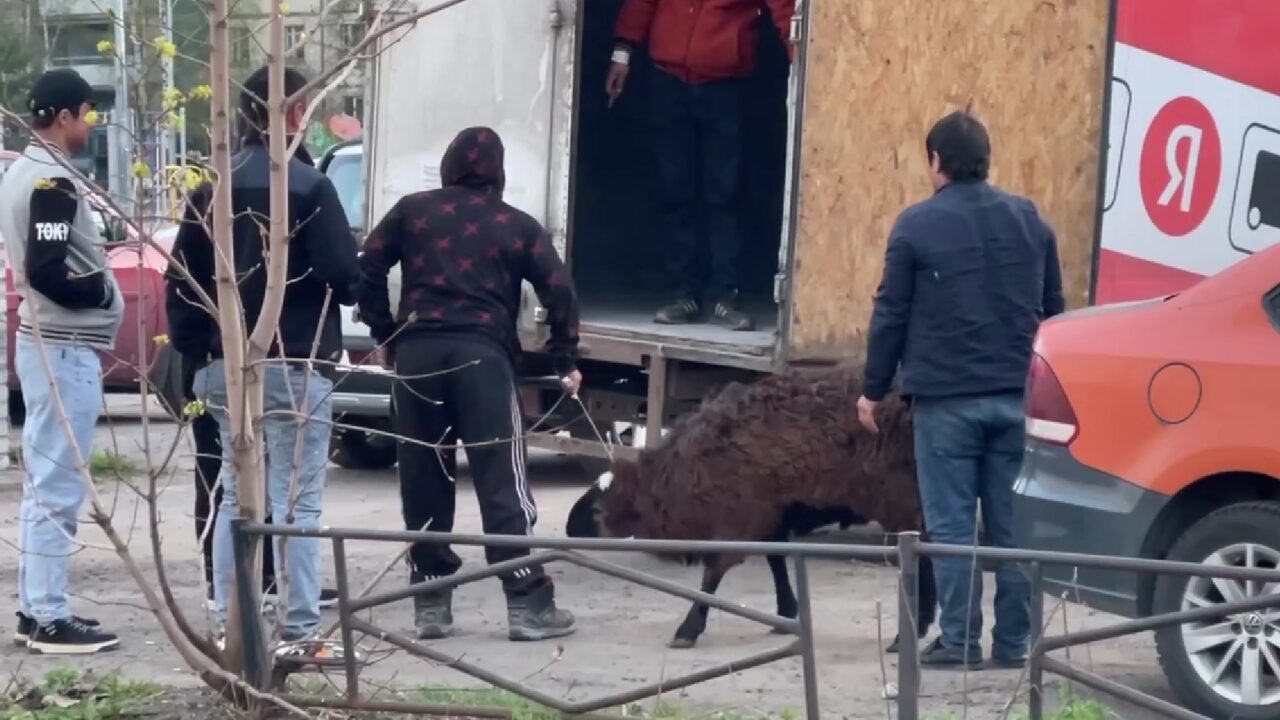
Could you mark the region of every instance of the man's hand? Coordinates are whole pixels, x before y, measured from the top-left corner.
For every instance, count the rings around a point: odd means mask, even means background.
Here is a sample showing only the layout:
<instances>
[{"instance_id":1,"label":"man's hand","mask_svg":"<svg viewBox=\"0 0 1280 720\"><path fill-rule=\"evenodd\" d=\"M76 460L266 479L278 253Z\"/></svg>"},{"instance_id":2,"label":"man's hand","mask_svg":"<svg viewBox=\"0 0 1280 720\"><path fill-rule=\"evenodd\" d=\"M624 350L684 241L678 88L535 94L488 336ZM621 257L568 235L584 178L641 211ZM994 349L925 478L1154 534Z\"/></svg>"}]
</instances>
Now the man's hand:
<instances>
[{"instance_id":1,"label":"man's hand","mask_svg":"<svg viewBox=\"0 0 1280 720\"><path fill-rule=\"evenodd\" d=\"M624 90L629 71L629 65L616 62L612 62L607 75L606 88L606 92L609 98L610 106Z\"/></svg>"},{"instance_id":2,"label":"man's hand","mask_svg":"<svg viewBox=\"0 0 1280 720\"><path fill-rule=\"evenodd\" d=\"M878 433L878 427L875 420L875 412L879 404L879 401L873 401L862 395L857 402L857 409L859 421L863 427L872 433Z\"/></svg>"},{"instance_id":3,"label":"man's hand","mask_svg":"<svg viewBox=\"0 0 1280 720\"><path fill-rule=\"evenodd\" d=\"M582 384L583 378L580 371L575 369L568 375L561 378L561 384L567 394L572 397L576 397Z\"/></svg>"}]
</instances>

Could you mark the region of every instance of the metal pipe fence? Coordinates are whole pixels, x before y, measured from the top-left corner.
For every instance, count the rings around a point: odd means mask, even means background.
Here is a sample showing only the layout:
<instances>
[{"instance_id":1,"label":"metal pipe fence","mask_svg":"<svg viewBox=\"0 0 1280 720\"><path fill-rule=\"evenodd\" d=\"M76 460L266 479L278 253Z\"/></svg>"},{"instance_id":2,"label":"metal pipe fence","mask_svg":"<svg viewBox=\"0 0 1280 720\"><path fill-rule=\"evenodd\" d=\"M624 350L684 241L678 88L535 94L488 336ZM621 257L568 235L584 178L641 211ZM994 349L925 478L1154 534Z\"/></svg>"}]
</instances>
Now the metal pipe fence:
<instances>
[{"instance_id":1,"label":"metal pipe fence","mask_svg":"<svg viewBox=\"0 0 1280 720\"><path fill-rule=\"evenodd\" d=\"M822 543L653 540L508 536L261 524L233 518L232 523L237 569L248 568L263 536L329 539L333 547L346 697L316 698L289 696L289 701L302 707L479 717L510 717L509 711L493 708L374 700L361 697L355 634L369 635L422 659L439 664L572 717L613 717L598 712L791 657L801 658L806 718L820 718L808 558L897 562L899 577L899 645L897 710L899 720L918 720L921 672L916 623L921 557L1022 563L1030 581L1032 633L1027 672L1029 686L1028 707L1031 720L1043 718L1043 678L1046 671L1170 717L1201 720L1203 716L1047 655L1056 650L1172 626L1280 607L1280 592L1236 602L1157 615L1053 637L1044 637L1043 566L1067 566L1280 584L1280 570L1262 570L1150 559L920 542L918 533L899 534L896 546ZM426 593L453 588L527 567L553 562L575 565L763 624L794 639L780 647L674 678L577 702L558 698L355 616L358 612ZM647 553L778 555L793 559L799 615L793 620L749 608L657 576L583 554L588 551ZM356 599L350 593L346 543L352 540L405 543L413 542L527 549L530 555ZM243 627L247 681L266 690L276 668L270 668L260 613L241 613ZM237 574L238 600L244 608L252 607L252 588L247 569Z\"/></svg>"}]
</instances>

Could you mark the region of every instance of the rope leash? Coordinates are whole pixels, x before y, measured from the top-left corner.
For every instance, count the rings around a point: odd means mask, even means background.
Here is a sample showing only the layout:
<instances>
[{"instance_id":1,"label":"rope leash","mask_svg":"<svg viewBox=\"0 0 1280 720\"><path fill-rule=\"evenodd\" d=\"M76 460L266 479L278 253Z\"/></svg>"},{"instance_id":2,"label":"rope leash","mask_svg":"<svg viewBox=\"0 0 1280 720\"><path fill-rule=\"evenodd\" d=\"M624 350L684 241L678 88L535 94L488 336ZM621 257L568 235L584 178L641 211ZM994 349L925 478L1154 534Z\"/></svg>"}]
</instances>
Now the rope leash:
<instances>
[{"instance_id":1,"label":"rope leash","mask_svg":"<svg viewBox=\"0 0 1280 720\"><path fill-rule=\"evenodd\" d=\"M561 378L561 385L565 390L565 394L572 398L579 406L585 419L586 419L597 439L606 449L607 458L611 464L614 460L614 448L611 440L606 438L595 421L590 412L578 393L569 395L568 390L568 386L569 382L567 378Z\"/></svg>"}]
</instances>

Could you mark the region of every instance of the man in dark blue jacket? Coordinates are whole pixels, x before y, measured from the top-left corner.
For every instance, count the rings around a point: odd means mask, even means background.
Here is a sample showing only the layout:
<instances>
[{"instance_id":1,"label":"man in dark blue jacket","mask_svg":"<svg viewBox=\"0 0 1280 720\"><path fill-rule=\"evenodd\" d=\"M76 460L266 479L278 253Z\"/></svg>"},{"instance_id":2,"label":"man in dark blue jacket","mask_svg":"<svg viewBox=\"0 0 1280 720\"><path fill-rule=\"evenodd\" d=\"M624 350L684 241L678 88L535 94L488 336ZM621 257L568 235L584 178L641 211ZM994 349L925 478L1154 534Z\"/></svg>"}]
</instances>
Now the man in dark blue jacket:
<instances>
[{"instance_id":1,"label":"man in dark blue jacket","mask_svg":"<svg viewBox=\"0 0 1280 720\"><path fill-rule=\"evenodd\" d=\"M267 509L275 522L314 527L320 524L332 421L333 367L344 350L338 305L353 305L358 278L357 245L332 182L309 162L296 155L287 164L289 247L283 305L263 372L263 415L251 419L262 424L267 450ZM229 519L239 514L229 415L229 396L223 348L217 321L178 267L182 266L216 304L215 252L208 224L213 184L207 184L192 194L172 252L174 261L166 277L166 305L173 347L185 357L208 362L193 377L193 390L219 423L223 458L220 470L223 494L214 527L213 568L215 618L224 619L234 570ZM268 133L283 132L290 137L301 131L306 103L303 99L286 108L283 129L267 124L268 69L264 66L245 79L238 110L244 134L243 149L232 158L231 190L235 270L240 307L246 328L254 328L267 297L266 243L264 235L270 214L271 180ZM318 646L310 642L320 620L320 545L315 538L291 538L282 557L277 537L275 557L283 560L288 582L282 653L308 652ZM302 91L308 81L296 70L288 69L284 79L286 96Z\"/></svg>"},{"instance_id":2,"label":"man in dark blue jacket","mask_svg":"<svg viewBox=\"0 0 1280 720\"><path fill-rule=\"evenodd\" d=\"M960 111L939 120L925 139L935 195L901 212L889 236L883 278L878 291L869 331L864 395L858 403L860 421L876 432L874 413L901 367L901 393L912 402L919 484L928 532L934 542L969 545L976 543L976 514L980 500L985 528L994 546L1013 547L1011 491L1023 454L1023 387L1039 322L1065 309L1055 235L1030 200L1004 192L987 183L991 142L981 122ZM920 658L926 666L977 666L980 662L982 575L968 559L934 559L941 607L941 635ZM997 666L1019 666L1025 662L1029 627L1029 583L1013 563L1003 563L997 571L992 657Z\"/></svg>"}]
</instances>

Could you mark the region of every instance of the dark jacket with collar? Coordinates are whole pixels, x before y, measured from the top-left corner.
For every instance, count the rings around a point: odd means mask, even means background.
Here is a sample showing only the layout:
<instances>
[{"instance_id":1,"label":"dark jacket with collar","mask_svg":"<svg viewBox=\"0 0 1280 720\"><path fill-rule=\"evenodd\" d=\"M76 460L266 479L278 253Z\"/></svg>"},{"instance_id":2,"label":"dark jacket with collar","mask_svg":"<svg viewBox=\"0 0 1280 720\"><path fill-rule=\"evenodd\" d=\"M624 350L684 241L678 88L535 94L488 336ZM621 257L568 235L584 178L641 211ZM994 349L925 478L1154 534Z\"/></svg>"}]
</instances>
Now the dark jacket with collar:
<instances>
[{"instance_id":1,"label":"dark jacket with collar","mask_svg":"<svg viewBox=\"0 0 1280 720\"><path fill-rule=\"evenodd\" d=\"M872 400L882 399L889 391L900 366L902 394L933 398L1017 392L1023 388L1029 365L1033 339L1041 321L1064 310L1056 237L1030 200L1000 190L984 182L952 183L899 215L889 237L883 278L878 289L868 335L865 395Z\"/></svg>"},{"instance_id":2,"label":"dark jacket with collar","mask_svg":"<svg viewBox=\"0 0 1280 720\"><path fill-rule=\"evenodd\" d=\"M316 168L301 146L288 166L290 231L287 282L279 325L279 339L273 338L270 356L303 359L309 358L318 331L317 360L337 361L343 349L339 305L352 305L358 276L357 245L332 182ZM232 160L231 182L235 263L246 327L252 330L261 311L266 289L266 229L270 211L270 160L265 138L249 138ZM185 278L172 265L166 275L166 304L172 347L198 364L224 356L217 319L200 304ZM206 184L192 195L172 250L174 263L182 263L210 297L217 302L213 245L208 225L212 186ZM331 290L327 311L320 315Z\"/></svg>"}]
</instances>

